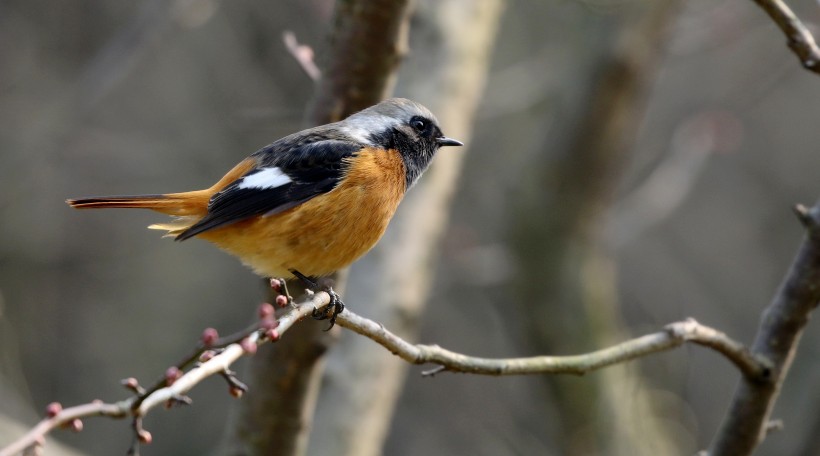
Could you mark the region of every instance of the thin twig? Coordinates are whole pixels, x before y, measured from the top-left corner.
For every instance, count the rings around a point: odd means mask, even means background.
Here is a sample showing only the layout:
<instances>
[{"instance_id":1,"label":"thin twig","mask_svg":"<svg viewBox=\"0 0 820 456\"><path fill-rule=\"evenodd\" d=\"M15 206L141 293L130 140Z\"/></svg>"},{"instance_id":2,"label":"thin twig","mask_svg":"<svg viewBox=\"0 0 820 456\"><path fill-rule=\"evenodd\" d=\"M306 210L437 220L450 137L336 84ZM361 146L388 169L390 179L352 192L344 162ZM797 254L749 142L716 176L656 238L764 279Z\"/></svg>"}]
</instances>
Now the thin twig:
<instances>
[{"instance_id":1,"label":"thin twig","mask_svg":"<svg viewBox=\"0 0 820 456\"><path fill-rule=\"evenodd\" d=\"M216 341L208 346L205 345L201 342L188 354L173 366L180 370L184 370L194 364L205 350L211 349L224 348L237 343L259 329L259 324L258 322L246 328L233 334L220 338ZM151 386L145 389L135 400L132 404L132 408L136 409L140 406L143 400L155 392L166 386L167 380L164 375Z\"/></svg>"},{"instance_id":2,"label":"thin twig","mask_svg":"<svg viewBox=\"0 0 820 456\"><path fill-rule=\"evenodd\" d=\"M0 456L12 456L23 452L29 448L43 445L45 436L51 431L77 419L95 416L106 416L114 418L123 418L128 416L131 404L135 399L131 398L117 403L107 403L96 401L64 409L53 416L42 420L24 435L0 450Z\"/></svg>"},{"instance_id":3,"label":"thin twig","mask_svg":"<svg viewBox=\"0 0 820 456\"><path fill-rule=\"evenodd\" d=\"M626 341L617 345L582 355L492 359L464 355L433 345L414 345L398 337L376 322L357 315L347 310L337 317L338 324L375 341L406 361L416 364L432 363L442 367L429 371L428 375L437 373L443 370L486 375L565 374L582 375L598 369L675 348L687 342L709 347L724 355L749 379L763 379L769 376L770 370L767 363L751 355L747 349L721 332L690 319L670 324L662 331Z\"/></svg>"},{"instance_id":4,"label":"thin twig","mask_svg":"<svg viewBox=\"0 0 820 456\"><path fill-rule=\"evenodd\" d=\"M188 372L177 380L171 385L155 391L143 400L139 407L134 411L137 416L143 416L151 409L177 396L184 395L204 379L216 374L221 374L229 369L232 364L247 353L240 343L235 343L226 347L218 354L198 367ZM296 306L278 318L279 325L277 329L281 334L287 331L293 324L311 314L315 309L326 306L330 301L328 293L317 293L308 300ZM268 341L260 338L261 334L257 331L249 335L250 342L260 345Z\"/></svg>"},{"instance_id":5,"label":"thin twig","mask_svg":"<svg viewBox=\"0 0 820 456\"><path fill-rule=\"evenodd\" d=\"M820 49L817 45L814 38L808 29L785 3L781 0L754 0L770 17L787 37L788 46L798 57L805 68L813 72L820 74Z\"/></svg>"},{"instance_id":6,"label":"thin twig","mask_svg":"<svg viewBox=\"0 0 820 456\"><path fill-rule=\"evenodd\" d=\"M76 419L97 416L106 416L114 418L141 417L157 406L172 401L177 401L201 381L215 374L222 375L238 359L248 353L239 341L228 345L220 352L184 374L168 386L149 391L144 395L132 397L115 403L93 402L63 409L52 416L42 420L27 433L0 450L0 456L13 456L33 447L43 445L45 436L56 428L62 427ZM323 292L315 294L307 300L289 309L277 319L278 323L276 330L282 334L300 320L311 314L316 309L330 304L330 296ZM270 340L262 336L262 330L256 330L247 336L250 342L260 346Z\"/></svg>"},{"instance_id":7,"label":"thin twig","mask_svg":"<svg viewBox=\"0 0 820 456\"><path fill-rule=\"evenodd\" d=\"M321 78L321 71L315 63L315 54L313 50L310 46L300 44L297 40L295 34L289 30L285 30L282 35L283 40L286 47L292 56L309 77L315 82Z\"/></svg>"}]
</instances>

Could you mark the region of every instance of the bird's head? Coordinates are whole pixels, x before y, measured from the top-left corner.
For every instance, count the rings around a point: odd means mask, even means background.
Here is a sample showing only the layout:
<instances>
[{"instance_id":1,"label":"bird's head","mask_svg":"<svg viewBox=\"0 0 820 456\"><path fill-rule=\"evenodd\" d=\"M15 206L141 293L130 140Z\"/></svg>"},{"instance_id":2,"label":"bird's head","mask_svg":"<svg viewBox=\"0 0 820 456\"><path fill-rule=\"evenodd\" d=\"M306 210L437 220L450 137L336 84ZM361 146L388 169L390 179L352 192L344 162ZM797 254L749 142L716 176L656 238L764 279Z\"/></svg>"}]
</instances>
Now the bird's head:
<instances>
[{"instance_id":1,"label":"bird's head","mask_svg":"<svg viewBox=\"0 0 820 456\"><path fill-rule=\"evenodd\" d=\"M444 136L434 115L424 106L411 100L402 98L392 98L354 114L340 123L342 131L359 141L384 149L395 150L401 155L407 172L407 188L411 187L428 166L436 151L442 146L463 146L461 142Z\"/></svg>"}]
</instances>

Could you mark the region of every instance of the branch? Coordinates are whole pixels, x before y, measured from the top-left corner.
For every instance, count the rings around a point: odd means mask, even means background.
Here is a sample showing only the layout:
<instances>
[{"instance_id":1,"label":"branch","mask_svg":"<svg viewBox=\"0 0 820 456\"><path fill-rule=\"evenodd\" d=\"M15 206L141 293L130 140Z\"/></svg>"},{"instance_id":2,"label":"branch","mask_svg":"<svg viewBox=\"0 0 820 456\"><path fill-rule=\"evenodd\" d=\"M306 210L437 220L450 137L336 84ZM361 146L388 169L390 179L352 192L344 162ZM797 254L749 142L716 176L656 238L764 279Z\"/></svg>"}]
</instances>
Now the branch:
<instances>
[{"instance_id":1,"label":"branch","mask_svg":"<svg viewBox=\"0 0 820 456\"><path fill-rule=\"evenodd\" d=\"M802 333L812 312L820 301L820 248L820 202L810 209L801 205L795 206L795 212L806 230L807 234L780 288L768 308L764 311L760 328L751 349L755 357L769 360L772 366L772 375L765 381L755 381L747 377L740 381L729 409L709 451L710 456L733 455L749 455L765 437L771 412L796 351Z\"/></svg>"},{"instance_id":2,"label":"branch","mask_svg":"<svg viewBox=\"0 0 820 456\"><path fill-rule=\"evenodd\" d=\"M64 409L41 421L27 433L0 450L0 456L12 456L23 452L30 448L43 446L45 442L45 436L54 429L63 427L79 419L94 416L108 416L114 418L123 418L127 416L134 398L127 400L115 403L104 403L100 401L94 401L90 403Z\"/></svg>"},{"instance_id":3,"label":"branch","mask_svg":"<svg viewBox=\"0 0 820 456\"><path fill-rule=\"evenodd\" d=\"M314 61L315 54L313 50L310 46L304 45L299 43L294 33L289 30L285 30L282 35L283 41L287 49L310 79L315 82L321 78L321 71Z\"/></svg>"},{"instance_id":4,"label":"branch","mask_svg":"<svg viewBox=\"0 0 820 456\"><path fill-rule=\"evenodd\" d=\"M721 332L690 319L668 325L662 331L640 337L588 354L569 356L539 356L526 358L492 359L463 355L436 346L414 345L398 337L379 324L347 310L337 318L338 325L370 338L408 362L416 364L432 363L440 366L428 374L433 374L443 370L488 375L553 374L582 374L677 347L688 342L708 347L725 356L744 374L729 411L710 451L711 456L749 454L766 435L771 411L796 350L799 339L811 313L820 301L820 236L820 203L809 209L799 204L794 211L807 231L807 235L780 289L764 315L760 330L751 351ZM26 434L0 451L0 456L9 456L43 445L46 434L58 427L83 428L79 419L91 416L134 417L138 440L147 441L138 420L158 405L184 401L184 395L204 379L215 374L226 376L232 389L242 384L232 378L228 368L243 355L255 353L256 346L274 340L316 309L326 306L330 300L327 293L317 293L301 304L294 305L279 318L275 333L256 328L238 342L234 342L186 373L172 376L169 386L152 389L135 397L115 403L97 401L63 410L49 407L49 415ZM129 384L132 389L139 390L139 386Z\"/></svg>"},{"instance_id":5,"label":"branch","mask_svg":"<svg viewBox=\"0 0 820 456\"><path fill-rule=\"evenodd\" d=\"M787 37L788 46L798 57L805 68L813 72L820 74L820 49L817 45L814 38L808 29L785 3L781 0L754 0L770 17Z\"/></svg>"},{"instance_id":6,"label":"branch","mask_svg":"<svg viewBox=\"0 0 820 456\"><path fill-rule=\"evenodd\" d=\"M769 378L771 368L766 362L754 356L741 344L729 338L726 334L690 319L670 324L661 331L640 337L606 348L586 354L566 356L543 356L497 359L468 356L433 345L414 345L396 336L378 323L346 310L337 317L337 324L375 341L406 361L415 364L436 363L440 368L431 373L446 371L487 375L562 374L580 375L612 365L643 357L651 354L670 350L688 342L708 347L722 354L740 370L747 379L758 380Z\"/></svg>"},{"instance_id":7,"label":"branch","mask_svg":"<svg viewBox=\"0 0 820 456\"><path fill-rule=\"evenodd\" d=\"M203 380L213 375L226 372L234 362L246 354L250 354L247 348L247 343L240 342L229 345L217 355L182 376L171 385L156 391L144 399L140 405L134 412L138 416L144 416L150 410L157 406L182 395L186 393ZM324 307L330 303L330 298L328 294L323 292L314 295L309 299L291 308L288 312L277 318L278 323L277 330L280 335L284 333L296 323L312 313L315 309ZM255 331L248 336L248 342L258 346L268 342L270 338L263 338L261 331Z\"/></svg>"},{"instance_id":8,"label":"branch","mask_svg":"<svg viewBox=\"0 0 820 456\"><path fill-rule=\"evenodd\" d=\"M750 352L742 345L721 332L690 319L669 324L661 331L633 339L610 347L586 354L567 356L539 356L524 358L490 359L470 356L450 351L437 346L412 344L390 332L377 322L357 315L348 309L338 316L337 324L373 340L404 360L414 364L432 363L440 366L424 375L446 371L489 375L568 374L580 375L615 364L621 363L678 347L688 342L709 347L723 355L741 371L748 382L765 383L771 376L772 369L768 362ZM82 418L94 416L108 416L114 418L134 417L137 442L150 442L150 435L140 427L141 418L159 405L189 402L184 395L203 380L214 375L227 376L232 389L240 382L231 379L230 366L241 357L256 352L255 347L279 338L256 328L240 342L232 343L191 370L174 378L170 385L145 392L137 396L115 403L105 403L98 401L61 410L54 410L29 432L0 451L0 456L10 456L44 444L45 436L55 428L68 426ZM322 292L291 308L278 318L277 332L282 334L314 311L329 304L329 296ZM138 386L130 384L131 389L138 390Z\"/></svg>"},{"instance_id":9,"label":"branch","mask_svg":"<svg viewBox=\"0 0 820 456\"><path fill-rule=\"evenodd\" d=\"M71 426L78 430L74 423L83 418L98 416L117 418L133 417L137 419L143 417L158 405L173 404L179 401L189 391L205 379L216 374L232 378L229 367L242 356L255 353L255 347L277 339L257 327L238 342L231 343L219 352L189 371L174 379L170 385L163 387L156 387L130 398L114 403L107 403L96 401L60 410L53 410L50 405L48 415L27 433L0 450L0 456L12 456L33 448L44 445L46 435L54 429ZM299 304L291 306L285 313L278 317L276 331L280 335L286 332L296 323L312 313L314 309L329 305L330 299L327 293L322 292ZM236 388L236 380L229 379L230 388ZM135 390L140 389L135 383L127 386ZM141 432L138 439L145 441ZM208 350L203 347L200 354ZM136 425L137 431L143 431Z\"/></svg>"}]
</instances>

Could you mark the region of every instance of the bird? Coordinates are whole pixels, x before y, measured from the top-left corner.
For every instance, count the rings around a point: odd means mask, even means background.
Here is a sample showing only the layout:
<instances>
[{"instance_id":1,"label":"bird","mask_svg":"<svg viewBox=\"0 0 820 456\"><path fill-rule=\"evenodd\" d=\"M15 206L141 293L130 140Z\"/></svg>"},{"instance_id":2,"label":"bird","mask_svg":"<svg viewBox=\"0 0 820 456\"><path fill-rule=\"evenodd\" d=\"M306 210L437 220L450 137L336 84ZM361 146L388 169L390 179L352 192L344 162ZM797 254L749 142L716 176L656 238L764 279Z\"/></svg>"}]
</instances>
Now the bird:
<instances>
[{"instance_id":1,"label":"bird","mask_svg":"<svg viewBox=\"0 0 820 456\"><path fill-rule=\"evenodd\" d=\"M148 209L175 217L171 221L149 225L178 241L196 238L202 239L233 255L259 275L265 277L299 278L316 288L315 278L323 277L348 266L369 251L383 235L401 200L428 167L440 147L463 145L460 141L444 136L435 115L422 105L406 98L391 98L353 114L341 121L306 129L281 138L258 150L237 164L212 186L202 190L175 193L88 197L66 200L68 205L76 209L127 208ZM331 327L344 305L330 289L331 294ZM325 314L314 312L314 317L322 319Z\"/></svg>"}]
</instances>

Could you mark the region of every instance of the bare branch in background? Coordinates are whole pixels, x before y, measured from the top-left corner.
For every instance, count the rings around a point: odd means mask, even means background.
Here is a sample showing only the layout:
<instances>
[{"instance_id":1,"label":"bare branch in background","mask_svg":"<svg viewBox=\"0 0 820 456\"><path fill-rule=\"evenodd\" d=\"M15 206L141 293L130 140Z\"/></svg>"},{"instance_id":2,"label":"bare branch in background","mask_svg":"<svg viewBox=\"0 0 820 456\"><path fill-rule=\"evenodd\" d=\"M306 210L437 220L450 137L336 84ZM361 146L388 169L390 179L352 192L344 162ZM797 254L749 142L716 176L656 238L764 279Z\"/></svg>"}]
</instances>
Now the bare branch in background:
<instances>
[{"instance_id":1,"label":"bare branch in background","mask_svg":"<svg viewBox=\"0 0 820 456\"><path fill-rule=\"evenodd\" d=\"M805 68L813 72L820 74L820 51L811 32L807 28L787 5L781 0L754 0L770 17L786 36L789 48L796 54Z\"/></svg>"},{"instance_id":2,"label":"bare branch in background","mask_svg":"<svg viewBox=\"0 0 820 456\"><path fill-rule=\"evenodd\" d=\"M754 380L747 377L741 379L729 409L709 451L710 456L733 456L750 454L765 437L771 412L795 354L802 333L811 313L820 301L820 250L820 202L810 209L798 204L794 210L808 232L780 288L769 307L764 311L760 328L751 349L753 356L768 360L772 367L772 375L767 379Z\"/></svg>"},{"instance_id":3,"label":"bare branch in background","mask_svg":"<svg viewBox=\"0 0 820 456\"><path fill-rule=\"evenodd\" d=\"M315 56L313 49L309 46L301 44L297 41L295 34L292 31L288 30L282 34L283 41L287 49L307 75L314 81L318 81L321 77L321 72L314 60Z\"/></svg>"}]
</instances>

